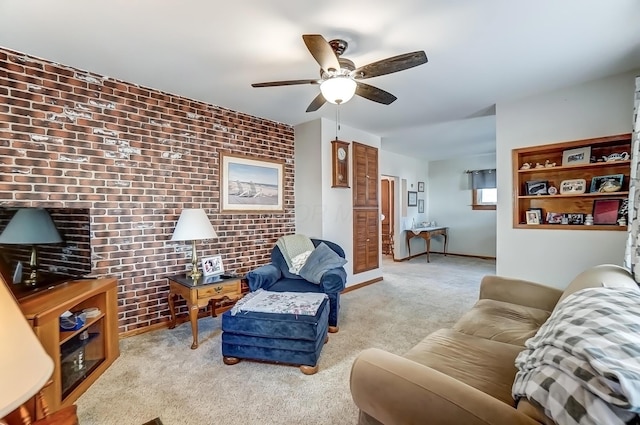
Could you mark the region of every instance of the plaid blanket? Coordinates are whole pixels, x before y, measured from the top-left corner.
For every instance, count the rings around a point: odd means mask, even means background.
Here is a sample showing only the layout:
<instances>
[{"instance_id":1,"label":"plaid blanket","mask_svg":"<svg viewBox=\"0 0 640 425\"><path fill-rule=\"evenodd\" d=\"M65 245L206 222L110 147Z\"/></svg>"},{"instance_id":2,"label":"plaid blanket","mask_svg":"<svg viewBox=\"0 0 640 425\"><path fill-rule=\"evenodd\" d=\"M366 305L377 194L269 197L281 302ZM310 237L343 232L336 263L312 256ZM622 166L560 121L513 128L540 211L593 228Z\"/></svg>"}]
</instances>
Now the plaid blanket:
<instances>
[{"instance_id":1,"label":"plaid blanket","mask_svg":"<svg viewBox=\"0 0 640 425\"><path fill-rule=\"evenodd\" d=\"M640 291L634 289L612 288L590 288L578 291L559 304L545 324L541 327L535 336L526 342L526 348L516 358L517 373L512 389L514 399L525 398L544 409L545 413L559 425L624 424L637 420L640 409Z\"/></svg>"}]
</instances>

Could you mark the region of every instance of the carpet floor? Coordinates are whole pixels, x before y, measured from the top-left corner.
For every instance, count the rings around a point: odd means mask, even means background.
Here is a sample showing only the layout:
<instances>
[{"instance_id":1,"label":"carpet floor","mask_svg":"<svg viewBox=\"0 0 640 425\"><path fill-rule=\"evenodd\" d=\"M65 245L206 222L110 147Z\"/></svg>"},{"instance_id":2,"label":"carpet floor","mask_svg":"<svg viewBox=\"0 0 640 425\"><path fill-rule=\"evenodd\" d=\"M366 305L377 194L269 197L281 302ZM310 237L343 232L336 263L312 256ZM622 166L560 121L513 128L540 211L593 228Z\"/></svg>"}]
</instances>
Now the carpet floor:
<instances>
[{"instance_id":1,"label":"carpet floor","mask_svg":"<svg viewBox=\"0 0 640 425\"><path fill-rule=\"evenodd\" d=\"M158 330L120 340L121 354L114 364L76 401L81 425L137 425L159 418L164 425L243 424L356 424L358 412L352 401L349 388L350 367L355 357L365 348L376 347L398 354L405 352L431 332L451 325L476 302L481 276L495 273L495 260L433 255L429 264L423 256L404 262L383 261L383 281L344 294L341 299L340 332L331 335L321 354L318 373L307 377L296 367L247 361L231 366L224 365L221 358L220 318L204 318L199 321L199 348L191 351L191 329L187 322L172 329Z\"/></svg>"}]
</instances>

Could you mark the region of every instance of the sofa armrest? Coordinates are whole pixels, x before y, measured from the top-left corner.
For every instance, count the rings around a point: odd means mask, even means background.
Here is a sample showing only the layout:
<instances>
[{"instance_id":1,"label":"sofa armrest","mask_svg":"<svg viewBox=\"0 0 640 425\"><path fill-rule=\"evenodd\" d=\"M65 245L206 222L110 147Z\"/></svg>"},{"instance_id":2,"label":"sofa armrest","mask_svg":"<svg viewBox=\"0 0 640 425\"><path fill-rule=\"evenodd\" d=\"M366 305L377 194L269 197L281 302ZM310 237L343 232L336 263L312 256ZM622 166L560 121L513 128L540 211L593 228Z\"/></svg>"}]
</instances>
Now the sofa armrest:
<instances>
[{"instance_id":1,"label":"sofa armrest","mask_svg":"<svg viewBox=\"0 0 640 425\"><path fill-rule=\"evenodd\" d=\"M246 276L250 290L251 291L255 291L261 288L267 290L282 277L281 269L272 264L266 264L268 265L261 266L249 272Z\"/></svg>"},{"instance_id":2,"label":"sofa armrest","mask_svg":"<svg viewBox=\"0 0 640 425\"><path fill-rule=\"evenodd\" d=\"M323 274L320 283L320 285L324 293L338 293L344 290L346 282L346 277L347 277L345 269L342 267L338 267L327 271Z\"/></svg>"},{"instance_id":3,"label":"sofa armrest","mask_svg":"<svg viewBox=\"0 0 640 425\"><path fill-rule=\"evenodd\" d=\"M446 425L476 425L499 424L522 425L540 425L540 423L519 412L514 408L472 387L436 370L399 356L379 349L371 348L360 353L352 365L350 382L352 398L360 410L386 425L416 424L423 423Z\"/></svg>"},{"instance_id":4,"label":"sofa armrest","mask_svg":"<svg viewBox=\"0 0 640 425\"><path fill-rule=\"evenodd\" d=\"M482 279L480 289L480 299L491 299L549 311L553 310L563 292L555 288L528 281L509 278L491 275L487 275Z\"/></svg>"}]
</instances>

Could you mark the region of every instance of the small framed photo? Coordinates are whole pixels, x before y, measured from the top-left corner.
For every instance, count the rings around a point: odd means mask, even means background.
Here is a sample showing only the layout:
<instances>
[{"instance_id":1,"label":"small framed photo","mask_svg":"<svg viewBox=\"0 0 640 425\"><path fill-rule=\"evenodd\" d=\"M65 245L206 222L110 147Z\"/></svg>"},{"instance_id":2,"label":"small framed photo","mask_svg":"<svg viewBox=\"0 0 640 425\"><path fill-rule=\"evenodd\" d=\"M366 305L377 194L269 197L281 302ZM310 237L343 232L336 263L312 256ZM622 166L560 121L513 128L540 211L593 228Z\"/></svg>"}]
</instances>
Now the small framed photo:
<instances>
[{"instance_id":1,"label":"small framed photo","mask_svg":"<svg viewBox=\"0 0 640 425\"><path fill-rule=\"evenodd\" d=\"M418 190L416 191L420 192L424 192L424 182L418 182Z\"/></svg>"},{"instance_id":2,"label":"small framed photo","mask_svg":"<svg viewBox=\"0 0 640 425\"><path fill-rule=\"evenodd\" d=\"M622 201L621 199L601 199L597 200L594 200L593 209L593 223L597 225L598 224L617 224L618 214Z\"/></svg>"},{"instance_id":3,"label":"small framed photo","mask_svg":"<svg viewBox=\"0 0 640 425\"><path fill-rule=\"evenodd\" d=\"M567 166L583 164L589 164L591 155L591 147L584 147L568 150L563 151L562 165Z\"/></svg>"},{"instance_id":4,"label":"small framed photo","mask_svg":"<svg viewBox=\"0 0 640 425\"><path fill-rule=\"evenodd\" d=\"M541 221L540 212L536 210L529 210L527 211L526 212L526 223L529 225L536 225L541 224Z\"/></svg>"},{"instance_id":5,"label":"small framed photo","mask_svg":"<svg viewBox=\"0 0 640 425\"><path fill-rule=\"evenodd\" d=\"M202 264L203 274L206 276L213 276L223 274L224 270L223 264L221 256L215 256L202 259Z\"/></svg>"},{"instance_id":6,"label":"small framed photo","mask_svg":"<svg viewBox=\"0 0 640 425\"><path fill-rule=\"evenodd\" d=\"M526 195L548 195L548 181L536 180L531 181L526 181L525 183Z\"/></svg>"},{"instance_id":7,"label":"small framed photo","mask_svg":"<svg viewBox=\"0 0 640 425\"><path fill-rule=\"evenodd\" d=\"M415 191L408 191L408 207L417 206L417 192Z\"/></svg>"},{"instance_id":8,"label":"small framed photo","mask_svg":"<svg viewBox=\"0 0 640 425\"><path fill-rule=\"evenodd\" d=\"M422 199L418 199L418 213L424 213L424 200Z\"/></svg>"},{"instance_id":9,"label":"small framed photo","mask_svg":"<svg viewBox=\"0 0 640 425\"><path fill-rule=\"evenodd\" d=\"M624 178L624 174L614 174L616 175L594 176L591 181L590 193L601 192L616 192L621 190Z\"/></svg>"},{"instance_id":10,"label":"small framed photo","mask_svg":"<svg viewBox=\"0 0 640 425\"><path fill-rule=\"evenodd\" d=\"M548 224L561 224L563 215L562 213L548 212L547 215L546 220Z\"/></svg>"},{"instance_id":11,"label":"small framed photo","mask_svg":"<svg viewBox=\"0 0 640 425\"><path fill-rule=\"evenodd\" d=\"M572 213L568 214L568 224L573 225L583 225L584 223L585 215L581 213Z\"/></svg>"}]
</instances>

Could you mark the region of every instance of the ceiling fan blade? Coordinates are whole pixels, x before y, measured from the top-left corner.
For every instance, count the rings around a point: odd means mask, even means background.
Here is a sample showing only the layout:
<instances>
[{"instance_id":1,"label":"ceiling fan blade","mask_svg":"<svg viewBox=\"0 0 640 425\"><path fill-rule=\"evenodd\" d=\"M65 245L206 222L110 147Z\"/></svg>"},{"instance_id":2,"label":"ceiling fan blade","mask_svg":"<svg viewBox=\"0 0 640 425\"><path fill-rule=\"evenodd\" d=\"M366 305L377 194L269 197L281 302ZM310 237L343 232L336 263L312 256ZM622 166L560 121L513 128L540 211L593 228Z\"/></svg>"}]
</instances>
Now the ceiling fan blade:
<instances>
[{"instance_id":1,"label":"ceiling fan blade","mask_svg":"<svg viewBox=\"0 0 640 425\"><path fill-rule=\"evenodd\" d=\"M325 72L340 70L340 65L337 57L334 51L327 41L325 40L323 36L316 34L308 34L302 36L305 44L311 54Z\"/></svg>"},{"instance_id":2,"label":"ceiling fan blade","mask_svg":"<svg viewBox=\"0 0 640 425\"><path fill-rule=\"evenodd\" d=\"M388 105L394 102L398 98L390 93L378 88L361 82L357 82L355 94L375 102L383 104Z\"/></svg>"},{"instance_id":3,"label":"ceiling fan blade","mask_svg":"<svg viewBox=\"0 0 640 425\"><path fill-rule=\"evenodd\" d=\"M314 84L319 84L320 80L288 80L284 81L277 81L273 82L255 83L251 84L252 87L265 87L282 86L291 85Z\"/></svg>"},{"instance_id":4,"label":"ceiling fan blade","mask_svg":"<svg viewBox=\"0 0 640 425\"><path fill-rule=\"evenodd\" d=\"M319 93L310 104L306 110L306 112L312 112L317 110L322 106L323 106L326 101L326 100L322 94L323 93Z\"/></svg>"},{"instance_id":5,"label":"ceiling fan blade","mask_svg":"<svg viewBox=\"0 0 640 425\"><path fill-rule=\"evenodd\" d=\"M364 79L389 74L407 69L426 63L428 60L424 51L417 51L414 52L403 54L378 61L360 67L353 71L352 75L357 79Z\"/></svg>"}]
</instances>

